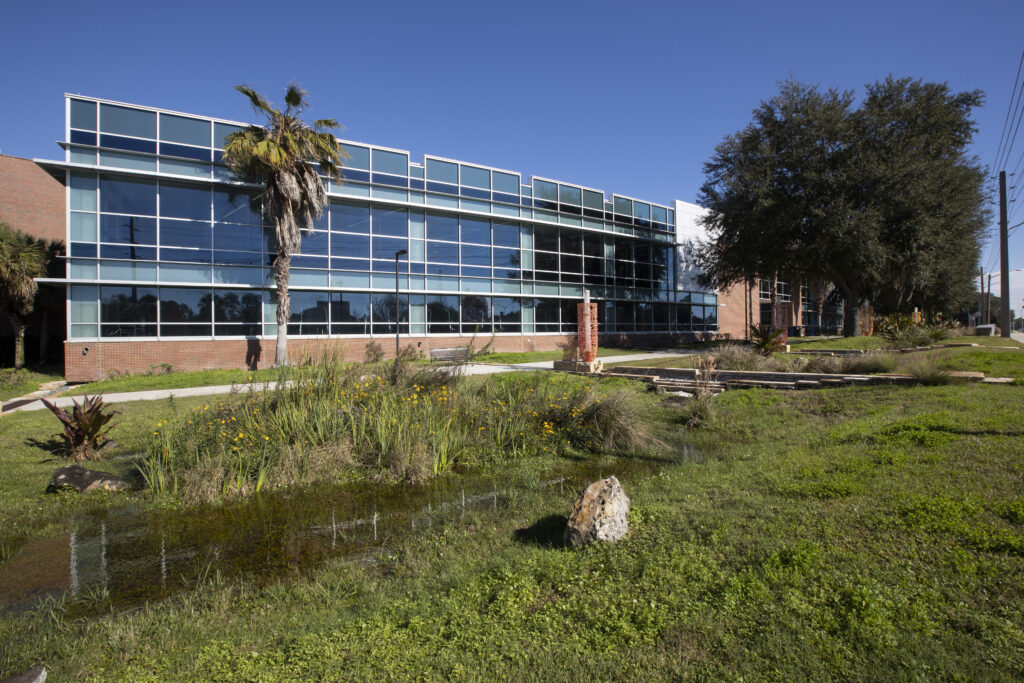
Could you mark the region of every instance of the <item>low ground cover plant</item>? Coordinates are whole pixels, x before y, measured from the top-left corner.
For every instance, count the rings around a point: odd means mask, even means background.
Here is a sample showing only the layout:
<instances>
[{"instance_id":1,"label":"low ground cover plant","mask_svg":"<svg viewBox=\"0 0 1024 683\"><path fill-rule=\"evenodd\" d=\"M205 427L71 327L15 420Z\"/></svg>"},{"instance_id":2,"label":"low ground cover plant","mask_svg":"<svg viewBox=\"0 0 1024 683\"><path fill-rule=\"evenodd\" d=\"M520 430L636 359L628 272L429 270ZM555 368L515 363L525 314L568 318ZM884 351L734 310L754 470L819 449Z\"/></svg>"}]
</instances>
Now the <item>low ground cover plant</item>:
<instances>
[{"instance_id":1,"label":"low ground cover plant","mask_svg":"<svg viewBox=\"0 0 1024 683\"><path fill-rule=\"evenodd\" d=\"M451 369L400 363L396 379L392 362L376 360L362 364L341 363L336 356L327 355L307 365L282 369L275 389L253 387L155 427L139 471L154 493L179 494L191 503L259 491L265 487L328 481L361 474L416 482L461 466L561 452L570 449L593 452L627 450L656 443L634 398L638 389L598 392L590 380L566 375L515 374L479 380L463 378Z\"/></svg>"},{"instance_id":2,"label":"low ground cover plant","mask_svg":"<svg viewBox=\"0 0 1024 683\"><path fill-rule=\"evenodd\" d=\"M66 410L45 399L41 401L61 422L64 430L56 435L63 441L65 454L73 458L76 463L96 457L101 449L110 443L108 435L115 425L110 423L118 412L105 407L101 396L86 396L80 403L73 400L71 410Z\"/></svg>"}]
</instances>

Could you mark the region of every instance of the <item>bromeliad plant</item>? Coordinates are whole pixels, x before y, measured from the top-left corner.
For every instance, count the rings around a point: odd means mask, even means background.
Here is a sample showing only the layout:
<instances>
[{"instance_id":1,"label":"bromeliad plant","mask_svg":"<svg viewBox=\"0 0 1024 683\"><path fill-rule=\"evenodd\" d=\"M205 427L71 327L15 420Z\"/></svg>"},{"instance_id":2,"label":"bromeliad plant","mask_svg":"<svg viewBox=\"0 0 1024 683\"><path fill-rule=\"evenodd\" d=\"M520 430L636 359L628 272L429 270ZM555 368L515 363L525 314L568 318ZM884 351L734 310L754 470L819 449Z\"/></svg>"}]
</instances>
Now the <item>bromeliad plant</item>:
<instances>
[{"instance_id":1,"label":"bromeliad plant","mask_svg":"<svg viewBox=\"0 0 1024 683\"><path fill-rule=\"evenodd\" d=\"M85 396L81 404L72 400L72 410L69 412L49 401L42 399L43 404L60 420L63 426L63 432L56 434L64 441L66 453L77 462L82 462L94 456L111 441L106 437L116 424L109 424L118 412L114 410L109 411L105 410L102 397L98 395L93 397Z\"/></svg>"}]
</instances>

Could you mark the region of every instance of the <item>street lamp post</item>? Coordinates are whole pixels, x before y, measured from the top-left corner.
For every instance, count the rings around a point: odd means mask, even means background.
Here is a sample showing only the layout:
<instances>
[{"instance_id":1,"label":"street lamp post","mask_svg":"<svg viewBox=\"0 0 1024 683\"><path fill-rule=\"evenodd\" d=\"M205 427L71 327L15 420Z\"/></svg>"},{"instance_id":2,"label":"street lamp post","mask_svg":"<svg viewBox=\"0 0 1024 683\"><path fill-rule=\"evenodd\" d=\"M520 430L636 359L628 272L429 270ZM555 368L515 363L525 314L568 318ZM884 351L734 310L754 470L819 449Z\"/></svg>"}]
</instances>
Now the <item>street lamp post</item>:
<instances>
[{"instance_id":1,"label":"street lamp post","mask_svg":"<svg viewBox=\"0 0 1024 683\"><path fill-rule=\"evenodd\" d=\"M407 254L407 250L403 249L395 252L395 323L396 327L395 346L395 356L392 381L393 385L397 384L400 344L400 311L399 288L399 258Z\"/></svg>"}]
</instances>

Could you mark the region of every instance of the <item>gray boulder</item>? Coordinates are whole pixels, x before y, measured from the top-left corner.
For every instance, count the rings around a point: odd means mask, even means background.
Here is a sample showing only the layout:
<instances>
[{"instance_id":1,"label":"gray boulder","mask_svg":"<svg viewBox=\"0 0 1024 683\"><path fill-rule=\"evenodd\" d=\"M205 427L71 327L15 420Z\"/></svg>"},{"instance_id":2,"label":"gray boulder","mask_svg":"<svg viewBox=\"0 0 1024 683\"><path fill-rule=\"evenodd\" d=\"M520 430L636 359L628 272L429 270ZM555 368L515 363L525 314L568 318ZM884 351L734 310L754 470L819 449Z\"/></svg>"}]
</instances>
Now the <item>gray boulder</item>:
<instances>
[{"instance_id":1,"label":"gray boulder","mask_svg":"<svg viewBox=\"0 0 1024 683\"><path fill-rule=\"evenodd\" d=\"M41 666L37 666L21 674L0 680L0 683L44 683L47 677L47 673L45 668Z\"/></svg>"},{"instance_id":2,"label":"gray boulder","mask_svg":"<svg viewBox=\"0 0 1024 683\"><path fill-rule=\"evenodd\" d=\"M79 465L70 465L56 470L46 489L46 493L54 493L62 489L69 489L85 493L101 490L112 491L131 490L131 485L122 479L105 472L89 470Z\"/></svg>"},{"instance_id":3,"label":"gray boulder","mask_svg":"<svg viewBox=\"0 0 1024 683\"><path fill-rule=\"evenodd\" d=\"M574 547L582 546L595 541L616 542L628 533L628 517L630 502L617 478L613 476L591 484L579 494L567 524L563 540L567 546Z\"/></svg>"}]
</instances>

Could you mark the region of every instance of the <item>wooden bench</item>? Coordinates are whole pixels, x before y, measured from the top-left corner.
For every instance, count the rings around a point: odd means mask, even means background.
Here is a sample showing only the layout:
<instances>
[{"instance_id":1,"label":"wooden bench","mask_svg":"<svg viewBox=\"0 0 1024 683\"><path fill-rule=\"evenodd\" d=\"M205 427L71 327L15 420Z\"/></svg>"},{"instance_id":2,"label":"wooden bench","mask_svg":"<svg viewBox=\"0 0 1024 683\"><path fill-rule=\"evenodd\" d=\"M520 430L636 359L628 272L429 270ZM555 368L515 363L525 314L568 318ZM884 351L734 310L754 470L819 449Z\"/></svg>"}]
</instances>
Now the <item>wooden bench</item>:
<instances>
[{"instance_id":1,"label":"wooden bench","mask_svg":"<svg viewBox=\"0 0 1024 683\"><path fill-rule=\"evenodd\" d=\"M467 363L470 359L470 350L466 347L458 347L454 348L431 349L429 352L431 363Z\"/></svg>"}]
</instances>

